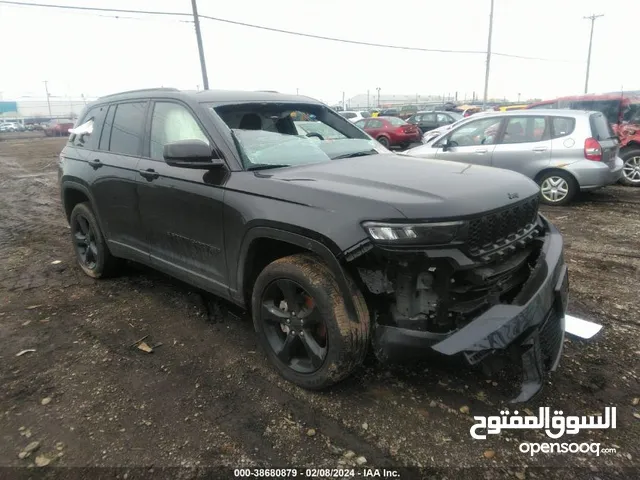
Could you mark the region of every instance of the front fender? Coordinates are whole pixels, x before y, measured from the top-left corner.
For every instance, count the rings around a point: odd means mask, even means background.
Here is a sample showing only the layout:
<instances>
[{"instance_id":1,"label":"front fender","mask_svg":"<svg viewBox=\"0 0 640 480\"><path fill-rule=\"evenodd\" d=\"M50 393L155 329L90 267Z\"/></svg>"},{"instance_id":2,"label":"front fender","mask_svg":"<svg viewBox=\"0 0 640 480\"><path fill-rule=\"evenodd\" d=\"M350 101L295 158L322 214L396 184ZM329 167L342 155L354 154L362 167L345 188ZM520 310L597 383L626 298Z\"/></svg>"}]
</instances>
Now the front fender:
<instances>
[{"instance_id":1,"label":"front fender","mask_svg":"<svg viewBox=\"0 0 640 480\"><path fill-rule=\"evenodd\" d=\"M349 283L345 275L345 272L333 252L325 245L319 241L300 234L272 227L259 226L249 229L243 239L237 264L239 267L237 271L235 295L237 300L244 302L242 296L244 281L244 267L251 246L254 241L263 238L267 238L284 242L303 248L319 256L328 266L334 274L342 293L346 308L350 318L357 319L358 317L353 300L349 294Z\"/></svg>"}]
</instances>

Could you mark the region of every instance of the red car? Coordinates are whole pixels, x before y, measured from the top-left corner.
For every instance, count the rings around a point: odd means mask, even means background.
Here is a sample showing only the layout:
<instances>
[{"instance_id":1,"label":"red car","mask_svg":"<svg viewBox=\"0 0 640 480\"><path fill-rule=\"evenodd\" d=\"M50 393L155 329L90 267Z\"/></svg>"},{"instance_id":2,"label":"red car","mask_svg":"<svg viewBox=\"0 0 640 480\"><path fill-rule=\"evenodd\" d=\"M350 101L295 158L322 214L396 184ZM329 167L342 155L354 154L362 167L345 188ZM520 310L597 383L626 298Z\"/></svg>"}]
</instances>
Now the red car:
<instances>
[{"instance_id":1,"label":"red car","mask_svg":"<svg viewBox=\"0 0 640 480\"><path fill-rule=\"evenodd\" d=\"M74 122L70 120L54 120L47 125L44 129L45 135L50 137L53 136L69 136L69 129L73 128Z\"/></svg>"},{"instance_id":2,"label":"red car","mask_svg":"<svg viewBox=\"0 0 640 480\"><path fill-rule=\"evenodd\" d=\"M408 123L404 120L396 117L378 117L360 120L354 124L359 127L379 142L385 147L398 146L405 148L415 142L421 142L421 133L417 126Z\"/></svg>"},{"instance_id":3,"label":"red car","mask_svg":"<svg viewBox=\"0 0 640 480\"><path fill-rule=\"evenodd\" d=\"M599 111L605 115L611 125L614 132L620 139L620 158L624 161L623 174L620 183L630 186L640 187L640 96L621 94L584 95L570 96L535 103L528 106L529 109L555 109L562 108Z\"/></svg>"}]
</instances>

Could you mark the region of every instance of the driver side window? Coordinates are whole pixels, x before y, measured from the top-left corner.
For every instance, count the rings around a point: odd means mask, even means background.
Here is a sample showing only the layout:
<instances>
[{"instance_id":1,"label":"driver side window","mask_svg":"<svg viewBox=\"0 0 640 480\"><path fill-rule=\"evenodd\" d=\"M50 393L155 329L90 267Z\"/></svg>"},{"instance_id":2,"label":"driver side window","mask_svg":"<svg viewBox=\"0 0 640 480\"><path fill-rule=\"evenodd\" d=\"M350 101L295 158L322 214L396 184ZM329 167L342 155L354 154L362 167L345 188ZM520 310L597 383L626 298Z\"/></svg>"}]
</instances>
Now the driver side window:
<instances>
[{"instance_id":1,"label":"driver side window","mask_svg":"<svg viewBox=\"0 0 640 480\"><path fill-rule=\"evenodd\" d=\"M497 136L501 120L500 118L485 118L470 122L452 132L448 138L449 144L453 147L473 146L484 145L492 145L496 143Z\"/></svg>"},{"instance_id":2,"label":"driver side window","mask_svg":"<svg viewBox=\"0 0 640 480\"><path fill-rule=\"evenodd\" d=\"M165 102L156 102L154 108L151 126L150 147L150 157L155 160L164 161L163 155L164 145L181 140L199 140L209 145L210 143L200 126L189 110L183 106L175 103Z\"/></svg>"}]
</instances>

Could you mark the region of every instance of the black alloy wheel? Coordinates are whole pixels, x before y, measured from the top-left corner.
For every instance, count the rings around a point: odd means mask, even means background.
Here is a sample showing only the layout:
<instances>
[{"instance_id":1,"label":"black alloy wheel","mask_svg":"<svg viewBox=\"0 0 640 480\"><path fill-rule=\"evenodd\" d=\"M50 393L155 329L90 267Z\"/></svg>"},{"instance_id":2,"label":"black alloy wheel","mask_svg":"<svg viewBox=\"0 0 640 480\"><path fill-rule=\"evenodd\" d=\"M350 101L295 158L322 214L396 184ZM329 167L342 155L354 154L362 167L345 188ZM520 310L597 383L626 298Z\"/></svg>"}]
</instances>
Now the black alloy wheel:
<instances>
[{"instance_id":1,"label":"black alloy wheel","mask_svg":"<svg viewBox=\"0 0 640 480\"><path fill-rule=\"evenodd\" d=\"M98 263L98 247L96 239L96 233L88 219L82 214L78 214L73 218L72 230L74 241L75 250L79 260L83 266L90 270L95 270Z\"/></svg>"},{"instance_id":2,"label":"black alloy wheel","mask_svg":"<svg viewBox=\"0 0 640 480\"><path fill-rule=\"evenodd\" d=\"M111 254L89 202L84 202L76 205L73 209L70 216L69 221L72 242L78 263L84 272L89 276L93 278L100 278L114 274L118 269L121 263L121 259L115 257Z\"/></svg>"},{"instance_id":3,"label":"black alloy wheel","mask_svg":"<svg viewBox=\"0 0 640 480\"><path fill-rule=\"evenodd\" d=\"M270 347L281 362L296 372L304 374L312 373L321 368L326 358L328 349L328 339L326 326L321 314L315 303L314 299L307 293L303 287L293 280L282 278L272 282L264 291L261 303L262 307L261 316L262 324L267 341Z\"/></svg>"}]
</instances>

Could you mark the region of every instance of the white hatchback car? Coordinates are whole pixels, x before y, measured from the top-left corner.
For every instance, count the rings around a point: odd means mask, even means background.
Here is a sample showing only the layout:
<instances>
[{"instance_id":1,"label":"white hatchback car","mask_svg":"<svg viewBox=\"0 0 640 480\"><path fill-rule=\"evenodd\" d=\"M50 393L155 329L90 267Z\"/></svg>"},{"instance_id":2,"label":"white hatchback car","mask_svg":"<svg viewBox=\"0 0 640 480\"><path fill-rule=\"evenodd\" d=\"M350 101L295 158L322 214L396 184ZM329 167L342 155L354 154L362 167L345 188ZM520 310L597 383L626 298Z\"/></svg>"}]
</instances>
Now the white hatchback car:
<instances>
[{"instance_id":1,"label":"white hatchback car","mask_svg":"<svg viewBox=\"0 0 640 480\"><path fill-rule=\"evenodd\" d=\"M367 111L342 111L338 112L341 116L353 123L363 119L370 118L371 114Z\"/></svg>"}]
</instances>

